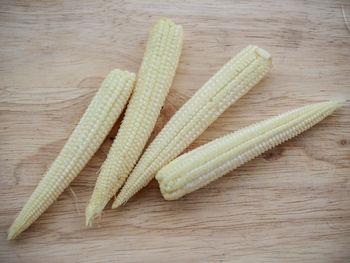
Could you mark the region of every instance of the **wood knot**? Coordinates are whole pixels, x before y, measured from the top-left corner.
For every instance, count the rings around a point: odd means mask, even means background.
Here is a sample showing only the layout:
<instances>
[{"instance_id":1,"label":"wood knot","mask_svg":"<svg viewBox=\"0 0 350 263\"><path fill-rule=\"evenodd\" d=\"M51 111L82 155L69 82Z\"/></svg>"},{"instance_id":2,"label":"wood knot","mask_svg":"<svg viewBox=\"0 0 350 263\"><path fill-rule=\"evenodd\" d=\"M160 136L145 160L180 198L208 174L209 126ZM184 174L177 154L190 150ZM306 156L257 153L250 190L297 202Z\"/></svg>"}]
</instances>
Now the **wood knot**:
<instances>
[{"instance_id":1,"label":"wood knot","mask_svg":"<svg viewBox=\"0 0 350 263\"><path fill-rule=\"evenodd\" d=\"M342 139L339 141L340 145L344 145L348 144L347 140L346 139Z\"/></svg>"},{"instance_id":2,"label":"wood knot","mask_svg":"<svg viewBox=\"0 0 350 263\"><path fill-rule=\"evenodd\" d=\"M273 161L279 159L282 155L283 149L281 147L277 147L262 154L262 158L269 161Z\"/></svg>"}]
</instances>

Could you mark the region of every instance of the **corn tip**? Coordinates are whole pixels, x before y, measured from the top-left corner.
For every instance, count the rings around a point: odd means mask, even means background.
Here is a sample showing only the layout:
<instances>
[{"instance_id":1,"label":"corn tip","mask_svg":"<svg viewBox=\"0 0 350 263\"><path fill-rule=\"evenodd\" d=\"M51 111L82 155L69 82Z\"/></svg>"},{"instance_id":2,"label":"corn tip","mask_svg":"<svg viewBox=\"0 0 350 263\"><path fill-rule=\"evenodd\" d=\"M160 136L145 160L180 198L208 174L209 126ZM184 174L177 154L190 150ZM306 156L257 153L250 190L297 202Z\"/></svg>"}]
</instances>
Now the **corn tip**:
<instances>
[{"instance_id":1,"label":"corn tip","mask_svg":"<svg viewBox=\"0 0 350 263\"><path fill-rule=\"evenodd\" d=\"M336 107L339 107L343 105L346 101L346 99L337 99L332 101L334 102Z\"/></svg>"},{"instance_id":2,"label":"corn tip","mask_svg":"<svg viewBox=\"0 0 350 263\"><path fill-rule=\"evenodd\" d=\"M259 47L258 47L255 52L262 57L267 60L272 60L272 58L271 54L267 51Z\"/></svg>"},{"instance_id":3,"label":"corn tip","mask_svg":"<svg viewBox=\"0 0 350 263\"><path fill-rule=\"evenodd\" d=\"M171 20L164 16L162 16L158 18L155 23L158 23L160 21L164 21L168 23L173 23L172 20Z\"/></svg>"},{"instance_id":4,"label":"corn tip","mask_svg":"<svg viewBox=\"0 0 350 263\"><path fill-rule=\"evenodd\" d=\"M119 198L115 199L115 200L112 205L112 209L115 209L121 206L125 201L124 201Z\"/></svg>"},{"instance_id":5,"label":"corn tip","mask_svg":"<svg viewBox=\"0 0 350 263\"><path fill-rule=\"evenodd\" d=\"M102 211L102 209L98 209L90 204L89 204L86 209L85 213L86 221L86 226L92 226L92 223L94 219L101 215Z\"/></svg>"},{"instance_id":6,"label":"corn tip","mask_svg":"<svg viewBox=\"0 0 350 263\"><path fill-rule=\"evenodd\" d=\"M332 100L320 103L319 105L323 105L320 107L328 107L333 108L333 110L337 109L338 107L342 106L342 104L347 100L341 99L334 99L336 100Z\"/></svg>"},{"instance_id":7,"label":"corn tip","mask_svg":"<svg viewBox=\"0 0 350 263\"><path fill-rule=\"evenodd\" d=\"M14 232L12 225L8 230L7 240L11 240L16 239L14 238L18 235L15 234L15 230Z\"/></svg>"}]
</instances>

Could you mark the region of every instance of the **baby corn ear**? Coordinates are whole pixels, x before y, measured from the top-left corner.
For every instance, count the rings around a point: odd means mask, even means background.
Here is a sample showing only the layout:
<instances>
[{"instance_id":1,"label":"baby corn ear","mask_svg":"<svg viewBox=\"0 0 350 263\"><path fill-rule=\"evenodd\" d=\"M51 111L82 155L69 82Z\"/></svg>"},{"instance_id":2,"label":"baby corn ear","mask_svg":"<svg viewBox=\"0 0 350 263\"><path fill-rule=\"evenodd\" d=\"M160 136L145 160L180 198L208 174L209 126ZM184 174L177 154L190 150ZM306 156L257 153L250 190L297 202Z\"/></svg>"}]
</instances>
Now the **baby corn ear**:
<instances>
[{"instance_id":1,"label":"baby corn ear","mask_svg":"<svg viewBox=\"0 0 350 263\"><path fill-rule=\"evenodd\" d=\"M114 70L106 78L81 119L61 151L44 176L18 216L13 223L8 232L8 240L13 239L32 224L57 198L84 167L105 139L127 102L132 91L135 79L135 74L126 71Z\"/></svg>"},{"instance_id":2,"label":"baby corn ear","mask_svg":"<svg viewBox=\"0 0 350 263\"><path fill-rule=\"evenodd\" d=\"M169 121L147 149L132 172L113 205L113 209L124 203L149 182L155 175L158 170L175 158L187 147L224 111L260 81L270 69L272 65L270 53L256 46L248 46L226 64L210 79L206 82L202 88L197 91L191 99L187 101Z\"/></svg>"},{"instance_id":3,"label":"baby corn ear","mask_svg":"<svg viewBox=\"0 0 350 263\"><path fill-rule=\"evenodd\" d=\"M90 225L92 221L95 217L99 216L107 203L112 198L122 185L137 161L153 129L172 82L178 63L182 47L183 39L183 30L181 26L175 24L166 18L160 18L154 25L150 34L141 66L137 77L137 81L135 89L128 106L123 121L105 162L103 164L98 178L89 204L86 210L86 224Z\"/></svg>"},{"instance_id":4,"label":"baby corn ear","mask_svg":"<svg viewBox=\"0 0 350 263\"><path fill-rule=\"evenodd\" d=\"M168 200L173 200L181 197L204 186L259 155L277 145L297 135L311 127L322 120L333 112L343 102L339 101L330 101L325 103L312 104L277 116L244 128L235 132L222 137L182 155L164 167L157 173L156 178L158 180L161 192L164 198Z\"/></svg>"}]
</instances>

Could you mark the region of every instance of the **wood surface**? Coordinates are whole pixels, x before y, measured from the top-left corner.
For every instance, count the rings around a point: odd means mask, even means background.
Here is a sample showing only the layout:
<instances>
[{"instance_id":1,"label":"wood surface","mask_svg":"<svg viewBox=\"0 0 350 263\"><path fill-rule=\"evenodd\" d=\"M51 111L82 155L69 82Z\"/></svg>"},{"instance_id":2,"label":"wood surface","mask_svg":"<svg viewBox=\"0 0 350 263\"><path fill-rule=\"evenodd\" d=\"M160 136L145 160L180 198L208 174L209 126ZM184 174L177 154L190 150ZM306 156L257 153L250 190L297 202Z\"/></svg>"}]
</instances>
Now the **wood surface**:
<instances>
[{"instance_id":1,"label":"wood surface","mask_svg":"<svg viewBox=\"0 0 350 263\"><path fill-rule=\"evenodd\" d=\"M65 142L105 76L115 67L137 72L152 23L160 16L167 16L184 27L185 39L178 70L152 138L187 99L232 56L249 44L256 44L268 50L273 56L274 69L264 80L238 102L231 107L192 144L193 148L241 127L302 105L337 98L350 99L350 2L333 0L297 1L209 1L97 1L93 0L41 1L8 1L0 2L0 262L277 262L350 262L350 105L349 100L331 116L310 130L274 149L205 187L177 201L166 201L162 198L156 180L152 182L120 209L112 211L109 204L100 221L93 228L86 228L84 211L93 189L99 167L104 160L118 128L117 124L100 149L74 182L42 216L15 241L6 242L6 231Z\"/></svg>"}]
</instances>

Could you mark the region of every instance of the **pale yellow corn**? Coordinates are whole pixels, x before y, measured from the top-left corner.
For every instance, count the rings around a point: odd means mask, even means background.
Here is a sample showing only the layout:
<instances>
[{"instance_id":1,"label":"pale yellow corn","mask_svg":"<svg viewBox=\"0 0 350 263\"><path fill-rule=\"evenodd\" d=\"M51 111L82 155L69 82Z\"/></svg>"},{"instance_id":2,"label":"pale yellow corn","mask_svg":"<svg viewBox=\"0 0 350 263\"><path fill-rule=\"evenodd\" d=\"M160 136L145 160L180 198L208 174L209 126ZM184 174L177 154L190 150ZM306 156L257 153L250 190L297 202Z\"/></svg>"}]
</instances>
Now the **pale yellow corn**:
<instances>
[{"instance_id":1,"label":"pale yellow corn","mask_svg":"<svg viewBox=\"0 0 350 263\"><path fill-rule=\"evenodd\" d=\"M175 24L166 18L160 18L154 25L150 34L141 66L137 78L136 86L120 128L108 155L106 160L103 164L98 178L89 204L86 210L86 224L90 225L95 217L99 216L107 203L112 198L122 185L137 161L153 129L170 87L177 67L182 47L183 39L183 30L181 26Z\"/></svg>"},{"instance_id":2,"label":"pale yellow corn","mask_svg":"<svg viewBox=\"0 0 350 263\"><path fill-rule=\"evenodd\" d=\"M165 126L148 148L132 172L113 205L113 209L124 203L149 182L155 175L158 170L175 158L207 128L217 117L261 80L272 66L270 54L266 51L255 46L248 46L226 64L210 79L194 95L188 102L184 104Z\"/></svg>"},{"instance_id":3,"label":"pale yellow corn","mask_svg":"<svg viewBox=\"0 0 350 263\"><path fill-rule=\"evenodd\" d=\"M44 176L27 202L22 210L13 223L8 232L8 240L13 239L32 224L57 198L84 167L99 147L112 128L116 120L124 108L132 92L136 74L125 71L113 70L102 83L100 88L76 127L61 151Z\"/></svg>"},{"instance_id":4,"label":"pale yellow corn","mask_svg":"<svg viewBox=\"0 0 350 263\"><path fill-rule=\"evenodd\" d=\"M244 128L195 149L182 155L161 169L156 175L163 197L168 200L173 200L181 197L206 185L275 146L297 135L311 127L322 120L336 109L342 103L339 101L330 101L328 102L313 104L296 109Z\"/></svg>"}]
</instances>

